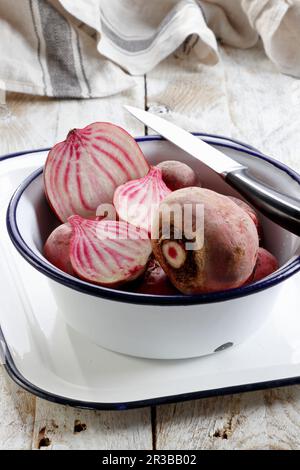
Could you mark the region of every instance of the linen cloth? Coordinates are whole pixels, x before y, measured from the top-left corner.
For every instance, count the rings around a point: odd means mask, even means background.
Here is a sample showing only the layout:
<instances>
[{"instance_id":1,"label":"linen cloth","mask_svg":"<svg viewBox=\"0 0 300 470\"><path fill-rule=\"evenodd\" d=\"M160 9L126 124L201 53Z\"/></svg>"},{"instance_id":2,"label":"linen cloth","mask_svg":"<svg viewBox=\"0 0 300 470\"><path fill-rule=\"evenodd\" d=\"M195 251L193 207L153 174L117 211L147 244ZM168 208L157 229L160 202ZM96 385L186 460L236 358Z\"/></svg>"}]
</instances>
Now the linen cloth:
<instances>
[{"instance_id":1,"label":"linen cloth","mask_svg":"<svg viewBox=\"0 0 300 470\"><path fill-rule=\"evenodd\" d=\"M300 78L300 0L75 0L0 0L0 87L7 90L48 96L81 98L106 96L128 89L135 84L134 76L147 73L168 55L175 53L183 66L187 57L200 64L214 65L219 61L218 42L242 49L253 47L261 37L267 55L281 72Z\"/></svg>"}]
</instances>

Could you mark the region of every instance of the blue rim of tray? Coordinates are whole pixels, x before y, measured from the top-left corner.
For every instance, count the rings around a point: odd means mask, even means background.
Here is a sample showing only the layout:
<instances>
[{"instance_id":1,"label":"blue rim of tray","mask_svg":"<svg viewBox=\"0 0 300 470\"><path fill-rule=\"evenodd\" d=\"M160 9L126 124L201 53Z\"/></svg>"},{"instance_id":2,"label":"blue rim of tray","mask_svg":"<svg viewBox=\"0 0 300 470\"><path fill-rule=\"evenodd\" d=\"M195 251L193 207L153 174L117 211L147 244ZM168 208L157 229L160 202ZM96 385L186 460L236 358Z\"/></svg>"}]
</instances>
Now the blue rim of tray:
<instances>
[{"instance_id":1,"label":"blue rim of tray","mask_svg":"<svg viewBox=\"0 0 300 470\"><path fill-rule=\"evenodd\" d=\"M244 384L201 391L191 392L129 402L114 402L110 403L92 402L77 400L49 392L35 385L24 377L17 367L11 354L6 340L0 325L0 350L3 354L5 370L14 382L27 391L40 398L59 404L71 406L76 408L96 410L125 410L186 401L194 399L206 398L214 396L218 396L241 393L278 387L300 384L300 376L290 377L282 379L276 379L267 381ZM223 136L199 133L195 133L195 135L215 138L232 142L238 146L232 148L243 150L241 146L254 152L254 155L259 154L259 156L273 163L273 160L263 155L256 149L246 144ZM49 147L40 149L11 153L0 157L0 162L7 159L34 153L49 151ZM285 170L290 176L299 181L299 175L291 170L283 164L276 162L278 167ZM147 138L136 139L137 141L144 140L163 140L158 136L150 136Z\"/></svg>"},{"instance_id":2,"label":"blue rim of tray","mask_svg":"<svg viewBox=\"0 0 300 470\"><path fill-rule=\"evenodd\" d=\"M5 361L4 366L6 371L13 381L27 391L38 397L57 404L66 405L81 409L100 410L126 410L151 406L155 406L192 400L196 399L227 395L280 387L300 384L300 376L286 378L254 383L238 385L200 391L178 394L128 402L115 402L107 403L83 401L70 398L47 391L35 385L26 379L17 368L7 345L2 329L0 328L0 349L4 349L3 353ZM1 343L5 344L5 348L1 347Z\"/></svg>"}]
</instances>

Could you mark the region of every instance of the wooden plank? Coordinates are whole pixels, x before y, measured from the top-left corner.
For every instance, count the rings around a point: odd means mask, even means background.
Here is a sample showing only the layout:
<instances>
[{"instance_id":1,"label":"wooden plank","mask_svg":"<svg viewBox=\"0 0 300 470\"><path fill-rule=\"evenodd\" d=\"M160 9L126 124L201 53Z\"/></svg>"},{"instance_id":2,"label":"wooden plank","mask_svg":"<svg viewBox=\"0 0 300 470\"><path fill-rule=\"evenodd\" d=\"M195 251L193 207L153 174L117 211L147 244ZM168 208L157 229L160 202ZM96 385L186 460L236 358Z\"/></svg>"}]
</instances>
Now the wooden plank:
<instances>
[{"instance_id":1,"label":"wooden plank","mask_svg":"<svg viewBox=\"0 0 300 470\"><path fill-rule=\"evenodd\" d=\"M121 412L101 412L85 411L52 404L40 399L36 399L13 384L14 393L8 392L2 382L6 379L4 371L1 371L0 380L1 403L0 410L0 442L3 447L38 448L89 448L135 448L148 449L152 447L152 438L150 409ZM104 99L82 100L59 100L21 95L12 93L8 95L6 105L1 107L0 116L0 154L26 149L49 146L58 141L63 140L70 129L76 127L83 127L93 121L102 120L112 121L124 127L135 135L144 135L144 126L128 114L123 108L123 104L133 104L144 108L144 78L140 77L135 88L125 93Z\"/></svg>"},{"instance_id":2,"label":"wooden plank","mask_svg":"<svg viewBox=\"0 0 300 470\"><path fill-rule=\"evenodd\" d=\"M228 135L231 133L231 118L228 110L224 77L224 72L221 66L210 67L187 62L183 64L181 60L174 57L171 57L157 66L154 70L147 74L147 106L152 112L157 113L190 131L211 132Z\"/></svg>"},{"instance_id":3,"label":"wooden plank","mask_svg":"<svg viewBox=\"0 0 300 470\"><path fill-rule=\"evenodd\" d=\"M213 67L197 65L191 62L182 63L180 59L172 57L160 64L147 75L147 105L152 112L156 112L177 123L188 130L227 135L248 143L296 168L300 169L300 162L296 150L299 145L299 131L300 81L279 73L265 55L261 47L245 50L224 47L220 49L222 62Z\"/></svg>"},{"instance_id":4,"label":"wooden plank","mask_svg":"<svg viewBox=\"0 0 300 470\"><path fill-rule=\"evenodd\" d=\"M279 73L265 55L262 46L245 51L229 48L222 48L222 59L224 66L224 77L228 112L231 120L231 135L250 144L264 152L300 171L300 162L297 150L300 140L299 132L300 86L300 81L292 77Z\"/></svg>"},{"instance_id":5,"label":"wooden plank","mask_svg":"<svg viewBox=\"0 0 300 470\"><path fill-rule=\"evenodd\" d=\"M144 126L135 119L123 108L123 104L133 104L144 107L144 79L140 77L137 81L137 86L131 91L108 98L87 100L66 100L62 101L41 97L35 97L13 93L8 94L6 105L1 105L0 118L0 154L3 154L20 150L51 146L57 141L64 140L69 130L75 127L81 127L98 120L105 120L112 121L124 127L135 135L144 135Z\"/></svg>"},{"instance_id":6,"label":"wooden plank","mask_svg":"<svg viewBox=\"0 0 300 470\"><path fill-rule=\"evenodd\" d=\"M170 406L162 406L157 408L156 449L180 449L213 449L217 450L222 449L228 450L241 449L273 449L284 450L300 448L300 386L294 386L280 389L199 400Z\"/></svg>"},{"instance_id":7,"label":"wooden plank","mask_svg":"<svg viewBox=\"0 0 300 470\"><path fill-rule=\"evenodd\" d=\"M33 449L119 449L123 450L128 449L152 449L152 441L149 408L139 410L119 411L98 411L80 410L49 403L37 399L34 430L33 445Z\"/></svg>"},{"instance_id":8,"label":"wooden plank","mask_svg":"<svg viewBox=\"0 0 300 470\"><path fill-rule=\"evenodd\" d=\"M292 78L278 73L273 65L266 57L261 47L248 50L238 50L227 47L221 49L221 61L216 67L199 66L191 62L183 64L180 59L173 57L165 61L147 75L147 105L151 110L191 131L200 131L231 136L249 143L287 163L299 171L300 161L297 152L300 142L299 126L300 82ZM158 407L156 412L155 445L157 449L264 448L300 448L300 387L290 387L284 389L200 400L174 405Z\"/></svg>"},{"instance_id":9,"label":"wooden plank","mask_svg":"<svg viewBox=\"0 0 300 470\"><path fill-rule=\"evenodd\" d=\"M0 366L0 449L26 450L31 448L33 428L34 424L35 402L34 396L24 391L9 378L6 373L3 366Z\"/></svg>"}]
</instances>

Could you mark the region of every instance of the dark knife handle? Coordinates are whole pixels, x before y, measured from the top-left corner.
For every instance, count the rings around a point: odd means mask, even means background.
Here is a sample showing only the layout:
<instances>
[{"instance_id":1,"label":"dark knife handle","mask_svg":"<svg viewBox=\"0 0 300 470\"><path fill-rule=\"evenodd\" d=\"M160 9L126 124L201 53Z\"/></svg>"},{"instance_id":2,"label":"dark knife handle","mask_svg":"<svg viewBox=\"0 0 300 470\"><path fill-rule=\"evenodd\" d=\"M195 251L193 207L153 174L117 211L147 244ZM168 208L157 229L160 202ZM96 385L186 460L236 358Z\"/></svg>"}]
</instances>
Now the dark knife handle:
<instances>
[{"instance_id":1,"label":"dark knife handle","mask_svg":"<svg viewBox=\"0 0 300 470\"><path fill-rule=\"evenodd\" d=\"M225 181L242 194L251 204L265 215L282 227L295 234L300 236L300 200L280 193L266 185L254 177L248 170L245 168L233 171L224 175Z\"/></svg>"}]
</instances>

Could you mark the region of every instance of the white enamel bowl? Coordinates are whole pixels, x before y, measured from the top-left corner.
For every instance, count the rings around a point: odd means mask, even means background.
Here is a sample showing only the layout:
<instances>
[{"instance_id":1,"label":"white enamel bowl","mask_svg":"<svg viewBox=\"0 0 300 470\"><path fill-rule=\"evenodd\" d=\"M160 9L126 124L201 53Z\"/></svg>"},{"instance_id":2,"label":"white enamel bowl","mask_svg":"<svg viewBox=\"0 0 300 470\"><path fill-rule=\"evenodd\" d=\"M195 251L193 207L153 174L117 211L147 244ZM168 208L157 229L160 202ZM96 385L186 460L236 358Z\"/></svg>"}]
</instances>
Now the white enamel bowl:
<instances>
[{"instance_id":1,"label":"white enamel bowl","mask_svg":"<svg viewBox=\"0 0 300 470\"><path fill-rule=\"evenodd\" d=\"M43 243L57 223L47 204L43 189L42 169L35 172L24 181L12 197L7 214L7 227L12 242L23 257L43 275L47 276L58 306L67 323L96 343L108 349L135 356L150 358L176 359L206 355L243 342L257 331L271 314L284 280L300 270L300 239L261 216L266 240L265 246L279 258L280 269L267 278L254 284L213 294L162 296L139 294L96 286L63 273L48 262L42 254ZM205 140L250 168L257 177L274 187L300 199L300 176L289 168L243 144L222 137L204 136ZM225 194L238 195L215 174L202 164L159 137L148 136L138 140L148 161L153 164L163 160L172 159L183 161L192 166L205 186Z\"/></svg>"}]
</instances>

